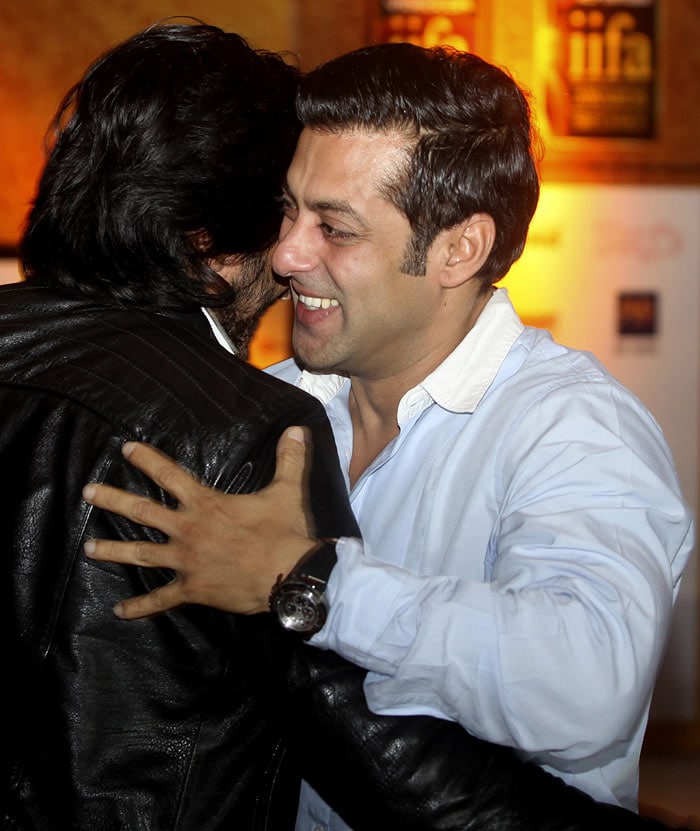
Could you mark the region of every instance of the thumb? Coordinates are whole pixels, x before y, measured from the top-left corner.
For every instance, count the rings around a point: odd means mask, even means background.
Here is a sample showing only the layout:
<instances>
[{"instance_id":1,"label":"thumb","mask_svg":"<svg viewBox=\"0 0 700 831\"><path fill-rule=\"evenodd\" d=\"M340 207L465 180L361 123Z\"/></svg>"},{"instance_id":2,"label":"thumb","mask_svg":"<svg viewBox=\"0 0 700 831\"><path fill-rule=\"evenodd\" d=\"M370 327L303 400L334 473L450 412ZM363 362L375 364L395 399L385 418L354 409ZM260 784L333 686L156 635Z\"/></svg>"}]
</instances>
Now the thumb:
<instances>
[{"instance_id":1,"label":"thumb","mask_svg":"<svg viewBox=\"0 0 700 831\"><path fill-rule=\"evenodd\" d=\"M275 481L298 487L305 491L310 471L312 444L311 434L308 428L299 426L293 426L286 429L282 434L278 442L276 452L276 472L274 477Z\"/></svg>"},{"instance_id":2,"label":"thumb","mask_svg":"<svg viewBox=\"0 0 700 831\"><path fill-rule=\"evenodd\" d=\"M276 453L277 465L273 483L286 489L292 501L290 507L294 505L298 511L297 518L300 523L298 530L310 537L314 536L314 523L310 507L309 483L312 463L312 436L308 427L292 426L283 432L278 442Z\"/></svg>"}]
</instances>

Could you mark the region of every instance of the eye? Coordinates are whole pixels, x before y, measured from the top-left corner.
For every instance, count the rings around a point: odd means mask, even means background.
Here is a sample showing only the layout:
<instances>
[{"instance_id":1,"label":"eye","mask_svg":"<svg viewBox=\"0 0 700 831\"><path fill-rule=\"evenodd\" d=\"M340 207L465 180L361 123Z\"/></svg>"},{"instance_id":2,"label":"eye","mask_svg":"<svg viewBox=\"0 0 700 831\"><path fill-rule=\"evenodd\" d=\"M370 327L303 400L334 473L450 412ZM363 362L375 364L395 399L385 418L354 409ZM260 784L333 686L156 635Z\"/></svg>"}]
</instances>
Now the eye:
<instances>
[{"instance_id":1,"label":"eye","mask_svg":"<svg viewBox=\"0 0 700 831\"><path fill-rule=\"evenodd\" d=\"M343 241L353 239L356 235L351 232L343 231L334 227L326 222L322 222L319 226L326 237L333 240Z\"/></svg>"},{"instance_id":2,"label":"eye","mask_svg":"<svg viewBox=\"0 0 700 831\"><path fill-rule=\"evenodd\" d=\"M287 196L283 195L283 196L278 197L277 201L284 216L291 219L295 218L298 212L296 204Z\"/></svg>"}]
</instances>

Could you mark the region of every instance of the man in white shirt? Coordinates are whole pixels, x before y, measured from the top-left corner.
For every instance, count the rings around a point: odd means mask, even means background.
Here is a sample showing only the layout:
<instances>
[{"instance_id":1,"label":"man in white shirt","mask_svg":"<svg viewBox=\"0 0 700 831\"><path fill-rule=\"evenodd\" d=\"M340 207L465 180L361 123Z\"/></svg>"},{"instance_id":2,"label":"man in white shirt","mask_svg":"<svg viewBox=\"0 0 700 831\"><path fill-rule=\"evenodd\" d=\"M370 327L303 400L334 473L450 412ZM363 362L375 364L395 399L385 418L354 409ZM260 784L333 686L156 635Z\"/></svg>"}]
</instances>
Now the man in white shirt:
<instances>
[{"instance_id":1,"label":"man in white shirt","mask_svg":"<svg viewBox=\"0 0 700 831\"><path fill-rule=\"evenodd\" d=\"M305 126L287 177L282 227L272 266L289 280L295 307L293 344L296 358L269 371L321 398L330 417L363 541L347 537L319 548L334 547L338 563L313 575L316 540L299 533L298 443L284 442L278 481L255 503L206 491L144 447L130 447L131 459L181 501L177 513L140 503L139 517L177 541L169 547L92 543L92 557L173 567L180 575L168 588L119 604L118 614L135 618L186 602L204 602L246 614L265 611L276 576L311 571L328 608L309 629L313 646L333 650L369 671L364 690L371 709L382 714L427 714L459 722L474 735L508 746L600 800L636 808L638 763L652 690L683 568L694 545L694 519L681 494L669 448L651 414L590 355L555 344L547 332L523 326L498 282L521 254L539 191L528 100L507 74L470 54L384 43L341 56L303 80L297 108ZM297 829L348 828L309 787L304 788ZM129 498L102 488L88 494L94 503L130 515ZM298 607L275 604L284 625L294 628ZM310 596L308 614L324 601Z\"/></svg>"}]
</instances>

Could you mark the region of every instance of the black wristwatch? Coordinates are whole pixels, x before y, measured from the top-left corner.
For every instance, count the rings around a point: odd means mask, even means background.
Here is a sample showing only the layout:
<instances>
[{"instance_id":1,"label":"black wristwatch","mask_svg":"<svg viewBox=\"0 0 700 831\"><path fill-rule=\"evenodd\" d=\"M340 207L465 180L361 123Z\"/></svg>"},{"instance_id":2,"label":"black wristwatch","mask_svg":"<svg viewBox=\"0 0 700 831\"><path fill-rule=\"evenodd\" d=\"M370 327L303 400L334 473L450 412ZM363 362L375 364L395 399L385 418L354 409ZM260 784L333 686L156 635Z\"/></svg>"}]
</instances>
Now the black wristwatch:
<instances>
[{"instance_id":1,"label":"black wristwatch","mask_svg":"<svg viewBox=\"0 0 700 831\"><path fill-rule=\"evenodd\" d=\"M277 617L283 628L298 633L306 638L310 637L321 629L326 620L328 609L326 594L326 587L332 568L337 563L336 546L337 539L324 539L303 556L286 578L279 577L271 592L270 599L270 609Z\"/></svg>"}]
</instances>

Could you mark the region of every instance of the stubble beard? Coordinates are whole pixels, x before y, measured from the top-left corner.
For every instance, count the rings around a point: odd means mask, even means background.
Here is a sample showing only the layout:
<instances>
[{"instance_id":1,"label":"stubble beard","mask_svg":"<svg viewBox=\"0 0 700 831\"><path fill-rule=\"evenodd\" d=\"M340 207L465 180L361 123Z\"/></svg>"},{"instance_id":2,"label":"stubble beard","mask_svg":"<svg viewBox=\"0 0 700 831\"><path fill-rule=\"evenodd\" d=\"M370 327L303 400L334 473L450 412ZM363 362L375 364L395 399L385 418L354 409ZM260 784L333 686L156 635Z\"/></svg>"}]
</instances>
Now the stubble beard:
<instances>
[{"instance_id":1,"label":"stubble beard","mask_svg":"<svg viewBox=\"0 0 700 831\"><path fill-rule=\"evenodd\" d=\"M234 283L235 293L233 302L227 306L211 310L219 320L240 358L244 360L248 360L250 344L263 314L283 293L283 287L277 283L272 275L269 251L253 255L241 262L240 271Z\"/></svg>"}]
</instances>

